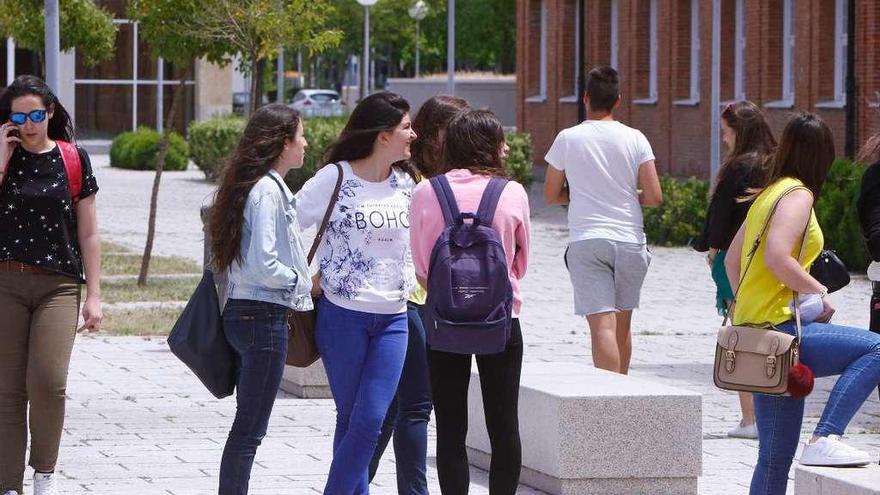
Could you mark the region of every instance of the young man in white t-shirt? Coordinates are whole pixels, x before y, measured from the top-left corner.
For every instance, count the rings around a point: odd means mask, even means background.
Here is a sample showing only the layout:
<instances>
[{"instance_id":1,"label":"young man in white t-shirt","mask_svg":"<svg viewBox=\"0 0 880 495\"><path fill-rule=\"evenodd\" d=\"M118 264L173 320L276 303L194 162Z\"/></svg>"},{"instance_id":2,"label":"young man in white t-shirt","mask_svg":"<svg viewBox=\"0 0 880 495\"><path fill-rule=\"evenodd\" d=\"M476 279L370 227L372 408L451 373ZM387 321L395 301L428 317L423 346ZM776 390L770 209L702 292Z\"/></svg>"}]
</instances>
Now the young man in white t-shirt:
<instances>
[{"instance_id":1,"label":"young man in white t-shirt","mask_svg":"<svg viewBox=\"0 0 880 495\"><path fill-rule=\"evenodd\" d=\"M650 261L643 225L642 207L656 207L662 203L662 193L650 144L641 132L614 120L613 111L621 102L617 70L610 67L596 67L589 72L584 99L587 109L587 121L560 132L545 158L550 165L546 174L544 195L547 204L568 204L569 244L565 257L573 287L576 314L586 316L591 333L593 361L596 367L624 374L628 373L631 354L631 312L638 307L640 292Z\"/></svg>"}]
</instances>

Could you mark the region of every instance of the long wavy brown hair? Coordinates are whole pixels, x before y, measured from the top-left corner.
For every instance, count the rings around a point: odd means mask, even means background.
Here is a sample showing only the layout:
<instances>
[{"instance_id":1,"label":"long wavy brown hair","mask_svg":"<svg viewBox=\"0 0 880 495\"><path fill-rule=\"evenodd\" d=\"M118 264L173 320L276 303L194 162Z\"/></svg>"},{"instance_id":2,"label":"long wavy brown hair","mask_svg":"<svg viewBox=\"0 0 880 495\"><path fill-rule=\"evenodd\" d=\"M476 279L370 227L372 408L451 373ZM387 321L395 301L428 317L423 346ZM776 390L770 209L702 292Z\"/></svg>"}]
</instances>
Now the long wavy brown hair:
<instances>
[{"instance_id":1,"label":"long wavy brown hair","mask_svg":"<svg viewBox=\"0 0 880 495\"><path fill-rule=\"evenodd\" d=\"M724 177L730 163L738 161L748 163L754 168L755 178L759 183L755 187L763 187L770 172L770 165L768 160L775 150L777 143L764 114L758 106L751 102L745 100L728 104L721 113L721 117L734 132L736 137L733 149L729 152L718 173L718 183Z\"/></svg>"},{"instance_id":2,"label":"long wavy brown hair","mask_svg":"<svg viewBox=\"0 0 880 495\"><path fill-rule=\"evenodd\" d=\"M241 260L241 243L245 204L251 190L258 181L267 174L283 152L285 143L294 139L301 120L298 112L283 104L271 104L259 108L248 121L238 145L228 159L224 167L219 188L209 214L208 227L211 242L212 266L216 272L226 271L233 262Z\"/></svg>"},{"instance_id":3,"label":"long wavy brown hair","mask_svg":"<svg viewBox=\"0 0 880 495\"><path fill-rule=\"evenodd\" d=\"M507 177L506 162L502 157L501 152L506 140L502 124L495 114L488 110L467 110L459 113L452 119L447 127L444 145L446 168L443 172L454 169L466 169L475 174L503 177Z\"/></svg>"},{"instance_id":4,"label":"long wavy brown hair","mask_svg":"<svg viewBox=\"0 0 880 495\"><path fill-rule=\"evenodd\" d=\"M418 136L411 146L411 163L421 176L429 178L443 172L443 141L440 134L445 131L450 121L461 111L469 108L467 101L456 96L439 95L428 99L421 107L413 120L413 129Z\"/></svg>"}]
</instances>

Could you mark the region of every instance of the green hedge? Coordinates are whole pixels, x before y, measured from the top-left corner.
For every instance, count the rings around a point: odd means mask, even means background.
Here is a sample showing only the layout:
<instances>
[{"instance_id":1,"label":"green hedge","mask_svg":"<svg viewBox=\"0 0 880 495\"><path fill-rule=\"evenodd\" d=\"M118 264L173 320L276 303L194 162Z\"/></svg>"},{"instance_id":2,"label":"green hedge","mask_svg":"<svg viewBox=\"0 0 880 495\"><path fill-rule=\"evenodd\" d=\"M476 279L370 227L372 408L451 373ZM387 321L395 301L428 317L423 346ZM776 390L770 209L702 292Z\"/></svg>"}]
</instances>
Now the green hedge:
<instances>
[{"instance_id":1,"label":"green hedge","mask_svg":"<svg viewBox=\"0 0 880 495\"><path fill-rule=\"evenodd\" d=\"M224 116L201 121L195 121L191 123L188 129L190 157L198 168L203 171L209 180L216 180L228 155L237 145L246 123L244 118L236 116Z\"/></svg>"},{"instance_id":2,"label":"green hedge","mask_svg":"<svg viewBox=\"0 0 880 495\"><path fill-rule=\"evenodd\" d=\"M159 133L149 128L138 128L137 130L120 134L112 142L110 152L110 166L115 167L134 170L154 170L158 147L161 137ZM187 142L177 133L172 131L164 168L167 171L178 171L186 169L188 162Z\"/></svg>"},{"instance_id":3,"label":"green hedge","mask_svg":"<svg viewBox=\"0 0 880 495\"><path fill-rule=\"evenodd\" d=\"M825 240L825 248L834 250L851 271L864 272L870 262L860 228L856 207L857 199L864 167L844 159L838 159L833 164L822 190L816 209L817 218L822 228Z\"/></svg>"},{"instance_id":4,"label":"green hedge","mask_svg":"<svg viewBox=\"0 0 880 495\"><path fill-rule=\"evenodd\" d=\"M189 128L189 146L191 159L206 175L207 179L214 180L218 177L227 156L237 144L246 123L244 118L233 116L227 116L192 123ZM305 135L309 145L306 151L303 167L290 172L285 179L293 191L298 191L307 180L313 176L319 167L323 165L322 157L329 146L340 134L345 125L347 118L305 118ZM533 181L531 157L532 150L529 135L525 133L509 133L507 137L509 146L508 169L510 176L528 188Z\"/></svg>"},{"instance_id":5,"label":"green hedge","mask_svg":"<svg viewBox=\"0 0 880 495\"><path fill-rule=\"evenodd\" d=\"M664 246L678 246L687 245L691 239L699 235L702 228L708 207L708 182L694 178L682 179L661 176L660 180L663 193L663 204L658 208L644 208L644 223L646 235L649 243Z\"/></svg>"}]
</instances>

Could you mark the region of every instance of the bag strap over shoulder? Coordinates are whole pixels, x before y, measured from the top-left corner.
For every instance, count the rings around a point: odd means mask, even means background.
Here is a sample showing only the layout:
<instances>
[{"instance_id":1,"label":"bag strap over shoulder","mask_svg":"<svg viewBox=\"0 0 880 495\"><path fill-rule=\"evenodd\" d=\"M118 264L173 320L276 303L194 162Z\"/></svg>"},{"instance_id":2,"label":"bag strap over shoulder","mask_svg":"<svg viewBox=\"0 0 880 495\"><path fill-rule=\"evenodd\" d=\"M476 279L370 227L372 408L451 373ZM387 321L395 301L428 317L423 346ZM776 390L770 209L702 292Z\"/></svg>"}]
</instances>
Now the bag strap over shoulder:
<instances>
[{"instance_id":1,"label":"bag strap over shoulder","mask_svg":"<svg viewBox=\"0 0 880 495\"><path fill-rule=\"evenodd\" d=\"M59 148L69 184L71 197L74 204L78 203L82 187L82 165L78 150L72 143L64 141L55 140Z\"/></svg>"},{"instance_id":2,"label":"bag strap over shoulder","mask_svg":"<svg viewBox=\"0 0 880 495\"><path fill-rule=\"evenodd\" d=\"M335 164L337 169L338 175L334 190L315 238L309 251L307 258L307 262L310 266L317 251L327 227L334 208L338 200L338 197L340 192L344 174L342 166L338 163Z\"/></svg>"},{"instance_id":3,"label":"bag strap over shoulder","mask_svg":"<svg viewBox=\"0 0 880 495\"><path fill-rule=\"evenodd\" d=\"M477 214L482 224L488 227L492 226L496 210L502 193L509 180L499 177L492 177L489 182L484 191L479 205Z\"/></svg>"},{"instance_id":4,"label":"bag strap over shoulder","mask_svg":"<svg viewBox=\"0 0 880 495\"><path fill-rule=\"evenodd\" d=\"M460 216L458 205L453 192L445 175L441 174L434 177L430 178L430 183L438 199L445 223L447 227L451 227Z\"/></svg>"},{"instance_id":5,"label":"bag strap over shoulder","mask_svg":"<svg viewBox=\"0 0 880 495\"><path fill-rule=\"evenodd\" d=\"M750 268L763 238L769 229L772 219L782 199L790 193L799 189L808 189L803 186L794 186L785 190L774 202L763 225L761 230L756 237L747 255L748 259L745 269L741 272L739 283L732 302L724 317L722 326L726 326L729 319L735 308L737 298L741 289L747 273ZM797 304L798 294L796 291L792 291L793 296L798 343L801 339L802 327L799 305ZM802 260L808 239L809 225L812 218L812 209L807 219L802 238L798 258L799 264Z\"/></svg>"}]
</instances>

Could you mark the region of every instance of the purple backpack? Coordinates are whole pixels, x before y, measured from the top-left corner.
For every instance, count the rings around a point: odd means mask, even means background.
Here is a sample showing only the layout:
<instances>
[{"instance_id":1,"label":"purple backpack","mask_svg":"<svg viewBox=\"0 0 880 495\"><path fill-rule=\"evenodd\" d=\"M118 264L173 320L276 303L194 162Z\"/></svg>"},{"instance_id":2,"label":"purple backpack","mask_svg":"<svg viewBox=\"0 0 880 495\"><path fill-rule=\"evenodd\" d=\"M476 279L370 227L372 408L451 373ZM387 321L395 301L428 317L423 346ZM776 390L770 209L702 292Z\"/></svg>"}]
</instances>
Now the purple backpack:
<instances>
[{"instance_id":1,"label":"purple backpack","mask_svg":"<svg viewBox=\"0 0 880 495\"><path fill-rule=\"evenodd\" d=\"M439 201L446 225L433 248L428 272L425 317L428 343L433 350L462 354L491 354L503 351L510 336L513 298L504 248L492 225L499 198L507 183L505 179L493 177L484 191L477 213L460 213L455 197L445 176L441 175L429 179Z\"/></svg>"}]
</instances>

